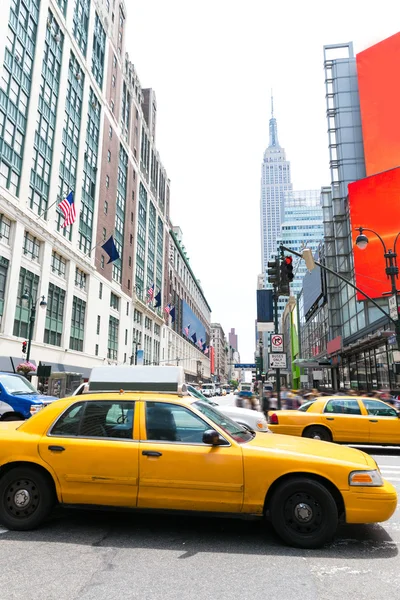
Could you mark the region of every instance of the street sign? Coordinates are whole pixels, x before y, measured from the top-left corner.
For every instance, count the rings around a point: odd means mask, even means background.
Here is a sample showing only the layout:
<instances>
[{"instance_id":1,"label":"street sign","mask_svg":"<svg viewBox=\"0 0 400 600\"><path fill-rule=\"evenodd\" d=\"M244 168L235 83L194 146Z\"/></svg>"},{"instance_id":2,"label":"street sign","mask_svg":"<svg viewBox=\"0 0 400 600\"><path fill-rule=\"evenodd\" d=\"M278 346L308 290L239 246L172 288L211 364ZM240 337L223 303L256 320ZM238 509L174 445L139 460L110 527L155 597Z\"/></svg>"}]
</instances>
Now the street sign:
<instances>
[{"instance_id":1,"label":"street sign","mask_svg":"<svg viewBox=\"0 0 400 600\"><path fill-rule=\"evenodd\" d=\"M389 313L391 318L395 320L399 319L398 318L397 298L396 295L392 295L394 296L389 297Z\"/></svg>"},{"instance_id":2,"label":"street sign","mask_svg":"<svg viewBox=\"0 0 400 600\"><path fill-rule=\"evenodd\" d=\"M272 334L271 337L271 351L274 352L283 352L283 335L281 334Z\"/></svg>"},{"instance_id":3,"label":"street sign","mask_svg":"<svg viewBox=\"0 0 400 600\"><path fill-rule=\"evenodd\" d=\"M396 335L393 335L388 338L388 344L392 345L396 344Z\"/></svg>"},{"instance_id":4,"label":"street sign","mask_svg":"<svg viewBox=\"0 0 400 600\"><path fill-rule=\"evenodd\" d=\"M286 369L287 367L287 359L286 354L282 353L277 353L273 355L269 353L269 368L272 369Z\"/></svg>"},{"instance_id":5,"label":"street sign","mask_svg":"<svg viewBox=\"0 0 400 600\"><path fill-rule=\"evenodd\" d=\"M255 369L256 367L256 363L250 364L239 363L234 365L235 369Z\"/></svg>"}]
</instances>

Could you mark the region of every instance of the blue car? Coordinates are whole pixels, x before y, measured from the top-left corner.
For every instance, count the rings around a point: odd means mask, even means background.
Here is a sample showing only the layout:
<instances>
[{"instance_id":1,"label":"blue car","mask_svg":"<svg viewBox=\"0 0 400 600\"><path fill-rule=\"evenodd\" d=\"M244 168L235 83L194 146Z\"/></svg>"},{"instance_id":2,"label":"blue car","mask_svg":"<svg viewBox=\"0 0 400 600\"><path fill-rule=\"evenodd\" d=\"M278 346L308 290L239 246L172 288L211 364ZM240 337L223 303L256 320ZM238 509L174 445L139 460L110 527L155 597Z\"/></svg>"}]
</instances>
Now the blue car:
<instances>
[{"instance_id":1,"label":"blue car","mask_svg":"<svg viewBox=\"0 0 400 600\"><path fill-rule=\"evenodd\" d=\"M24 420L48 404L57 399L56 397L41 395L26 378L18 374L0 372L0 421Z\"/></svg>"}]
</instances>

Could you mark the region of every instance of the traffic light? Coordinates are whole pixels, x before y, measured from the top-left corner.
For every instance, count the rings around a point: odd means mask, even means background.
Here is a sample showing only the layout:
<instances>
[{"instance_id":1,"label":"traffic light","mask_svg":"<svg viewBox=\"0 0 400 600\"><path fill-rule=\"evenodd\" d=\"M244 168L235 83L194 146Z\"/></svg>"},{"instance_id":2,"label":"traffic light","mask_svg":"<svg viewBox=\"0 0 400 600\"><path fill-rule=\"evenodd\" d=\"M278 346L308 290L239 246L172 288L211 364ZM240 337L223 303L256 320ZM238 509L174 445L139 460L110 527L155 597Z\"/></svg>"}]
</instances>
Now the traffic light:
<instances>
[{"instance_id":1,"label":"traffic light","mask_svg":"<svg viewBox=\"0 0 400 600\"><path fill-rule=\"evenodd\" d=\"M291 256L287 256L282 259L280 266L280 291L281 295L286 296L290 296L290 289L289 284L293 281L294 277L293 270L293 260Z\"/></svg>"},{"instance_id":2,"label":"traffic light","mask_svg":"<svg viewBox=\"0 0 400 600\"><path fill-rule=\"evenodd\" d=\"M27 348L27 343L25 340L22 344L22 353L25 354L26 354Z\"/></svg>"},{"instance_id":3,"label":"traffic light","mask_svg":"<svg viewBox=\"0 0 400 600\"><path fill-rule=\"evenodd\" d=\"M267 271L268 283L278 288L279 288L279 261L277 258L272 261L269 261L267 265L268 266Z\"/></svg>"}]
</instances>

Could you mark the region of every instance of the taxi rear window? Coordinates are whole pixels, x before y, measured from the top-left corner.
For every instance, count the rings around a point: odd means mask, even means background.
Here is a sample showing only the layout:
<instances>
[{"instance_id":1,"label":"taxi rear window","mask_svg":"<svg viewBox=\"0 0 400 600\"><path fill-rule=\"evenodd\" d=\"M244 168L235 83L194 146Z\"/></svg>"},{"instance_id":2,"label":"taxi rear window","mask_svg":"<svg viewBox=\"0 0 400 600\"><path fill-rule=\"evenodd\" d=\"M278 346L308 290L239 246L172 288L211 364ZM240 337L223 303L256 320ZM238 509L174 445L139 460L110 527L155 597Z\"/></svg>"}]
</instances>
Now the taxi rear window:
<instances>
[{"instance_id":1,"label":"taxi rear window","mask_svg":"<svg viewBox=\"0 0 400 600\"><path fill-rule=\"evenodd\" d=\"M301 406L300 406L298 410L304 412L308 411L308 410L315 402L315 400L314 400L307 402Z\"/></svg>"}]
</instances>

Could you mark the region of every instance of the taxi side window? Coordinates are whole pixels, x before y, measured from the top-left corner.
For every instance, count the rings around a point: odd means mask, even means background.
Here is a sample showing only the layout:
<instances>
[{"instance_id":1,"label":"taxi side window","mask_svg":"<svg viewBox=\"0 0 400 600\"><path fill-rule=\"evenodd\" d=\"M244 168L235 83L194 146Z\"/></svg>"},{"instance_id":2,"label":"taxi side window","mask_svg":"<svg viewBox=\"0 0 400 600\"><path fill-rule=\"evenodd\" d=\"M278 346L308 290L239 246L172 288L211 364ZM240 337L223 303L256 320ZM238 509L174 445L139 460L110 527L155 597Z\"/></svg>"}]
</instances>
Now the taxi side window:
<instances>
[{"instance_id":1,"label":"taxi side window","mask_svg":"<svg viewBox=\"0 0 400 600\"><path fill-rule=\"evenodd\" d=\"M178 405L159 402L146 402L146 428L147 440L158 441L171 441L187 443L202 443L203 433L211 427L199 417L186 408Z\"/></svg>"},{"instance_id":2,"label":"taxi side window","mask_svg":"<svg viewBox=\"0 0 400 600\"><path fill-rule=\"evenodd\" d=\"M329 401L325 406L324 413L344 414L351 415L361 415L361 410L359 404L357 400L334 399Z\"/></svg>"},{"instance_id":3,"label":"taxi side window","mask_svg":"<svg viewBox=\"0 0 400 600\"><path fill-rule=\"evenodd\" d=\"M76 404L71 407L60 417L51 430L50 435L57 436L98 437L104 438L133 439L134 402L102 401L97 402L88 402Z\"/></svg>"},{"instance_id":4,"label":"taxi side window","mask_svg":"<svg viewBox=\"0 0 400 600\"><path fill-rule=\"evenodd\" d=\"M363 400L364 405L369 415L377 416L396 417L397 419L397 414L394 409L381 402L372 400Z\"/></svg>"}]
</instances>

